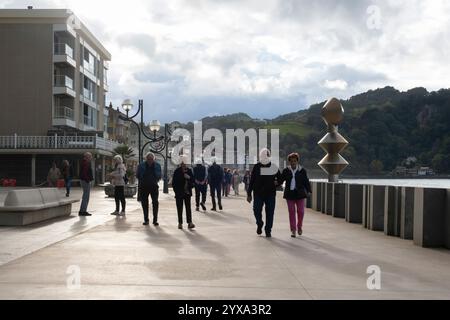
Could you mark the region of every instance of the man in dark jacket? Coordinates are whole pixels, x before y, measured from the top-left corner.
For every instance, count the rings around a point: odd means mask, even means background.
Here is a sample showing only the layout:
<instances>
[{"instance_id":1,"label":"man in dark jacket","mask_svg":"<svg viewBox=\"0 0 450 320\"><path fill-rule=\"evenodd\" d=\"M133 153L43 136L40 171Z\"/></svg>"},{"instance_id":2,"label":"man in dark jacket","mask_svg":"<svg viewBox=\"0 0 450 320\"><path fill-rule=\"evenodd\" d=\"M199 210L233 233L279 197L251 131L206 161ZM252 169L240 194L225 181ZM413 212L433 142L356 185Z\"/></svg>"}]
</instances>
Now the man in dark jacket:
<instances>
[{"instance_id":1,"label":"man in dark jacket","mask_svg":"<svg viewBox=\"0 0 450 320\"><path fill-rule=\"evenodd\" d=\"M92 163L91 165L92 157L92 153L87 152L83 155L83 159L81 164L80 173L80 181L83 192L82 199L79 212L79 216L91 216L91 214L87 212L87 208L89 203L91 183L93 180Z\"/></svg>"},{"instance_id":2,"label":"man in dark jacket","mask_svg":"<svg viewBox=\"0 0 450 320\"><path fill-rule=\"evenodd\" d=\"M223 180L224 174L222 167L216 163L216 159L214 157L212 160L213 164L209 167L208 172L208 182L210 186L210 190L211 194L213 208L210 210L215 211L217 211L215 197L216 193L217 195L219 210L223 209L221 201L221 185Z\"/></svg>"},{"instance_id":3,"label":"man in dark jacket","mask_svg":"<svg viewBox=\"0 0 450 320\"><path fill-rule=\"evenodd\" d=\"M185 159L178 168L174 172L172 182L173 189L175 194L177 210L178 218L178 228L181 229L183 228L183 205L185 205L186 211L186 219L188 224L188 228L191 229L196 228L192 221L191 201L193 184L194 184L194 176L191 169L186 166Z\"/></svg>"},{"instance_id":4,"label":"man in dark jacket","mask_svg":"<svg viewBox=\"0 0 450 320\"><path fill-rule=\"evenodd\" d=\"M142 162L138 167L136 175L139 181L139 196L143 210L144 216L144 221L143 225L149 225L149 194L152 200L153 218L153 226L159 226L158 219L158 215L159 203L158 199L159 195L159 187L158 183L161 178L161 167L155 160L155 155L152 153L147 153L146 157L146 161Z\"/></svg>"},{"instance_id":5,"label":"man in dark jacket","mask_svg":"<svg viewBox=\"0 0 450 320\"><path fill-rule=\"evenodd\" d=\"M197 160L197 161L193 171L195 182L194 180L196 207L196 211L199 211L199 207L201 204L202 209L206 212L205 201L206 203L207 185L207 181L208 173L206 167L203 165L201 159ZM200 201L200 194L201 196L201 203Z\"/></svg>"},{"instance_id":6,"label":"man in dark jacket","mask_svg":"<svg viewBox=\"0 0 450 320\"><path fill-rule=\"evenodd\" d=\"M260 161L254 167L252 171L249 186L247 192L247 200L250 204L253 199L253 209L256 220L257 228L257 234L261 236L264 223L262 216L262 212L263 206L265 206L266 218L266 222L265 231L266 237L270 238L273 222L276 200L276 188L278 185L278 181L281 181L281 175L278 169L276 169L276 173L272 174L265 174L261 171L265 168L269 169L272 165L270 161L270 151L266 149L262 149L260 155ZM254 200L252 197L252 192L254 195Z\"/></svg>"}]
</instances>

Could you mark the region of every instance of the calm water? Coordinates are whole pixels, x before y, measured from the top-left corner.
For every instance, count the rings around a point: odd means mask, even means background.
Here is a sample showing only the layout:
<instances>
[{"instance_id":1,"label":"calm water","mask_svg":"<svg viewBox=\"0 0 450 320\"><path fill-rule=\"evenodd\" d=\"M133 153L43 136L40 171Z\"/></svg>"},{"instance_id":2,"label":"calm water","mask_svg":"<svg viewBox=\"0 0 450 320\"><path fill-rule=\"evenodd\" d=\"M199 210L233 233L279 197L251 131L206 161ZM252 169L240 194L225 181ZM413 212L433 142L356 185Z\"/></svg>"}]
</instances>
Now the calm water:
<instances>
[{"instance_id":1,"label":"calm water","mask_svg":"<svg viewBox=\"0 0 450 320\"><path fill-rule=\"evenodd\" d=\"M437 188L441 188L450 189L450 179L343 179L342 182L347 183L357 184L378 185L401 186L414 187ZM325 179L312 179L312 181L324 182L328 181Z\"/></svg>"}]
</instances>

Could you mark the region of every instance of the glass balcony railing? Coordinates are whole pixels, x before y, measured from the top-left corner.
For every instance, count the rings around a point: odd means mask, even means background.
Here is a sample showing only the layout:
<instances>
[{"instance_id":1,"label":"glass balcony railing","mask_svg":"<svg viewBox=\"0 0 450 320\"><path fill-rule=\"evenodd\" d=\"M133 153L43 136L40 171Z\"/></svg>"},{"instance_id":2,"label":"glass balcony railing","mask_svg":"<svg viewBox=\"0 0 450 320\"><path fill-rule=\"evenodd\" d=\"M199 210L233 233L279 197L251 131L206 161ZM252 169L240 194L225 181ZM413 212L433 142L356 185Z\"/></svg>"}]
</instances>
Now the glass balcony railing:
<instances>
[{"instance_id":1,"label":"glass balcony railing","mask_svg":"<svg viewBox=\"0 0 450 320\"><path fill-rule=\"evenodd\" d=\"M58 75L54 76L54 83L55 87L66 87L73 90L74 88L74 82L70 77L63 75Z\"/></svg>"},{"instance_id":2,"label":"glass balcony railing","mask_svg":"<svg viewBox=\"0 0 450 320\"><path fill-rule=\"evenodd\" d=\"M68 44L62 43L56 43L55 46L55 52L54 50L55 55L66 55L73 59L74 57L74 51Z\"/></svg>"},{"instance_id":3,"label":"glass balcony railing","mask_svg":"<svg viewBox=\"0 0 450 320\"><path fill-rule=\"evenodd\" d=\"M55 109L55 116L53 116L57 119L65 119L74 120L74 111L72 108L64 106L56 106Z\"/></svg>"}]
</instances>

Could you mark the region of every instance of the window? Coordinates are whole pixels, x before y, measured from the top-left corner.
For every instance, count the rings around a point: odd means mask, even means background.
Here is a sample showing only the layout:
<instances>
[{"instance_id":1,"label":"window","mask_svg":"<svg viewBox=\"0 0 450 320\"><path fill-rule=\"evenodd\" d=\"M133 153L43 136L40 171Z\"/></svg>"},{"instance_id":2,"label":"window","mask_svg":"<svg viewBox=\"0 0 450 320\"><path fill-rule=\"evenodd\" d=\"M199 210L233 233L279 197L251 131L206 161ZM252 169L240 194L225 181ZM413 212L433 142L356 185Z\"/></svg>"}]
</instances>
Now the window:
<instances>
[{"instance_id":1,"label":"window","mask_svg":"<svg viewBox=\"0 0 450 320\"><path fill-rule=\"evenodd\" d=\"M105 85L109 84L108 83L107 71L109 71L105 68L102 70L104 71L103 74L103 80Z\"/></svg>"}]
</instances>

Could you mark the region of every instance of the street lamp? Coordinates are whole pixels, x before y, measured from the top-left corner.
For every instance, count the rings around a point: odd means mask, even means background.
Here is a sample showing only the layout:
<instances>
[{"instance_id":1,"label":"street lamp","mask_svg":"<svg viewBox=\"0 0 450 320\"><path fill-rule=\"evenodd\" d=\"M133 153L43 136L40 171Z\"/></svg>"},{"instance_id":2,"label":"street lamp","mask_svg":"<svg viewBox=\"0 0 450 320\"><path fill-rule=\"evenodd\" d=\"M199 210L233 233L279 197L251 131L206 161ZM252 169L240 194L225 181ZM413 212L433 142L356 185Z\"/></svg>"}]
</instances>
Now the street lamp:
<instances>
[{"instance_id":1,"label":"street lamp","mask_svg":"<svg viewBox=\"0 0 450 320\"><path fill-rule=\"evenodd\" d=\"M168 164L168 160L171 156L168 151L171 138L172 132L168 124L165 124L165 129L164 136L157 137L157 133L160 131L161 125L158 120L152 120L147 130L153 133L153 136L147 134L145 129L143 118L144 109L143 106L143 100L139 100L138 109L136 113L132 116L129 116L129 112L133 109L133 104L130 99L125 99L122 104L122 108L126 113L126 117L119 116L120 119L133 123L137 127L138 131L139 164L142 161L145 148L149 145L151 153L158 154L163 157L165 166L164 167L164 183L163 192L167 194L168 192L168 174L167 170ZM142 136L143 136L149 140L142 146ZM134 120L140 113L140 125ZM165 154L161 153L165 148Z\"/></svg>"}]
</instances>

